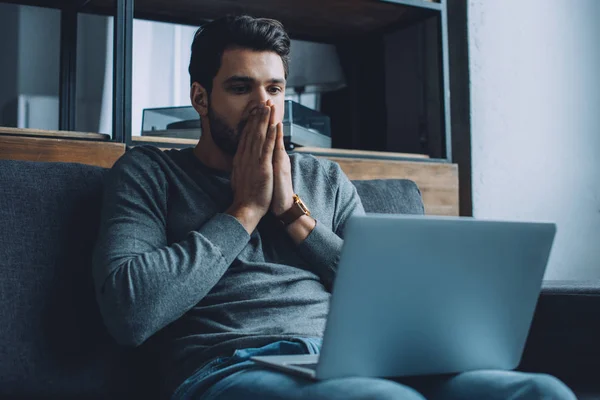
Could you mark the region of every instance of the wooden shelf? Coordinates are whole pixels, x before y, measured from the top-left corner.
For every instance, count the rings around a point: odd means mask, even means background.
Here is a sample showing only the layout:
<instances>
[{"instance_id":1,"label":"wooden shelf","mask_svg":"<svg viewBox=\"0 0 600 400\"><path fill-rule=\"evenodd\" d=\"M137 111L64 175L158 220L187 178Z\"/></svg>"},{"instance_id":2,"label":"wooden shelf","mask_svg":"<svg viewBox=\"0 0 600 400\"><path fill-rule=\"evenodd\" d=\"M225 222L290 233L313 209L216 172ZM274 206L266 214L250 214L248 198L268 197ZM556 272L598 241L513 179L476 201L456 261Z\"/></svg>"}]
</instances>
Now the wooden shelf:
<instances>
[{"instance_id":1,"label":"wooden shelf","mask_svg":"<svg viewBox=\"0 0 600 400\"><path fill-rule=\"evenodd\" d=\"M134 0L134 16L138 18L197 26L208 20L231 14L246 14L277 19L282 22L292 38L328 42L340 42L345 49L351 48L352 55L361 58L360 50L368 49L374 37L438 15L438 23L441 34L441 68L443 93L449 93L447 28L446 23L446 8L449 0ZM458 215L458 166L447 161L416 154L340 150L336 149L304 149L296 151L306 152L338 162L346 174L353 179L409 178L414 180L421 189L427 210L429 214ZM110 139L108 135L34 130L14 132L0 128L0 158L26 159L52 161L84 162L108 167L125 151L125 145L105 141ZM11 3L109 15L115 15L115 0L0 0ZM198 140L131 136L126 130L118 128L120 134L116 136L133 145L153 144L162 148L194 146ZM121 9L116 19L122 25L115 39L121 44L131 42L131 15ZM120 84L127 83L124 59L131 56L131 45L115 52L115 65L120 73L113 78ZM115 114L131 117L130 96L125 92L125 98L117 108ZM448 122L450 106L448 96L444 96L443 107ZM67 13L61 26L68 29L71 13ZM445 128L447 143L452 143L448 124ZM74 109L74 105L66 102L62 109Z\"/></svg>"},{"instance_id":2,"label":"wooden shelf","mask_svg":"<svg viewBox=\"0 0 600 400\"><path fill-rule=\"evenodd\" d=\"M106 134L82 132L64 131L45 130L22 128L4 127L0 126L0 135L4 135L25 136L58 138L71 139L80 139L104 141L110 141L110 135Z\"/></svg>"},{"instance_id":3,"label":"wooden shelf","mask_svg":"<svg viewBox=\"0 0 600 400\"><path fill-rule=\"evenodd\" d=\"M185 24L198 25L208 20L231 14L235 15L244 14L277 19L283 23L287 31L294 37L320 41L331 41L358 36L422 20L438 13L441 9L440 3L432 0L168 0L134 0L134 14L136 18ZM112 15L114 11L114 0L91 0L79 11ZM11 3L64 9L72 4L72 0L2 0Z\"/></svg>"},{"instance_id":4,"label":"wooden shelf","mask_svg":"<svg viewBox=\"0 0 600 400\"><path fill-rule=\"evenodd\" d=\"M316 156L351 158L371 159L386 160L405 160L409 159L422 160L427 160L431 159L426 155L420 154L385 152L330 148L308 147L296 147L292 152L312 154ZM135 144L165 145L164 148L169 148L169 145L180 145L194 146L198 143L198 139L186 139L165 137L143 136L132 136L132 142Z\"/></svg>"},{"instance_id":5,"label":"wooden shelf","mask_svg":"<svg viewBox=\"0 0 600 400\"><path fill-rule=\"evenodd\" d=\"M371 151L330 148L306 147L296 147L293 152L304 153L309 153L315 155L334 157L361 158L370 159L421 159L419 160L429 159L429 156L422 154L388 152Z\"/></svg>"},{"instance_id":6,"label":"wooden shelf","mask_svg":"<svg viewBox=\"0 0 600 400\"><path fill-rule=\"evenodd\" d=\"M125 153L125 145L121 143L77 140L71 140L63 138L18 136L0 135L0 159L19 160L42 162L60 162L79 163L98 166L105 168L109 168Z\"/></svg>"},{"instance_id":7,"label":"wooden shelf","mask_svg":"<svg viewBox=\"0 0 600 400\"><path fill-rule=\"evenodd\" d=\"M187 145L194 146L198 143L198 139L173 138L168 137L148 136L132 136L132 142L136 142L142 144L146 143L155 144L155 143L168 144Z\"/></svg>"},{"instance_id":8,"label":"wooden shelf","mask_svg":"<svg viewBox=\"0 0 600 400\"><path fill-rule=\"evenodd\" d=\"M364 34L384 29L390 26L420 20L437 12L440 4L425 0L415 0L404 2L408 4L419 4L417 7L384 1L363 0L233 0L153 0L134 0L134 15L140 18L170 22L197 25L208 19L213 19L229 14L246 14L277 19L283 23L286 29L292 36L309 39L330 41ZM113 0L90 0L89 9L110 11L113 4Z\"/></svg>"}]
</instances>

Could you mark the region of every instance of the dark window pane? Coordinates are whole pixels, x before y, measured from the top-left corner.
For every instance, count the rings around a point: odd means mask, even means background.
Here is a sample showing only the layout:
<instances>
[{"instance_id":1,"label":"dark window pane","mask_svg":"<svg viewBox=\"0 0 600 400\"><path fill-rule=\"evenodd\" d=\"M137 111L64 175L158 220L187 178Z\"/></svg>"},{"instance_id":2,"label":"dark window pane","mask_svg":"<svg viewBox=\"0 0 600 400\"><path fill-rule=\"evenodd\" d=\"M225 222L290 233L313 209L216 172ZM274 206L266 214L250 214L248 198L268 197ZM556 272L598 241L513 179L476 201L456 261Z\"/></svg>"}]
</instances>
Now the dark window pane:
<instances>
[{"instance_id":1,"label":"dark window pane","mask_svg":"<svg viewBox=\"0 0 600 400\"><path fill-rule=\"evenodd\" d=\"M77 72L76 83L76 131L110 134L112 133L112 102L113 34L112 17L80 13L78 17Z\"/></svg>"},{"instance_id":2,"label":"dark window pane","mask_svg":"<svg viewBox=\"0 0 600 400\"><path fill-rule=\"evenodd\" d=\"M58 129L60 29L60 14L58 10L43 8L0 3L0 72L0 124L4 126L44 129Z\"/></svg>"}]
</instances>

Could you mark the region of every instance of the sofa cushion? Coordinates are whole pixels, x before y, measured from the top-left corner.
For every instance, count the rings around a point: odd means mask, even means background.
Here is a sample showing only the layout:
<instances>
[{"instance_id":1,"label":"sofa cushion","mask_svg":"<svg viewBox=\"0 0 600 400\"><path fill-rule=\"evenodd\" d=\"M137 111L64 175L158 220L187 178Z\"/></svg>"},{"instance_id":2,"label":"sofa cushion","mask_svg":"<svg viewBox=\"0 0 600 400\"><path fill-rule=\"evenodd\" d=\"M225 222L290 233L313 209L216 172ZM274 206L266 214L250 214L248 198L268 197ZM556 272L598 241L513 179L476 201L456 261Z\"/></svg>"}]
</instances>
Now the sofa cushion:
<instances>
[{"instance_id":1,"label":"sofa cushion","mask_svg":"<svg viewBox=\"0 0 600 400\"><path fill-rule=\"evenodd\" d=\"M124 392L128 377L128 353L116 345L103 326L95 300L91 274L91 254L98 227L102 185L103 169L79 164L45 163L0 160L0 322L0 397L43 397L114 398L117 392Z\"/></svg>"},{"instance_id":2,"label":"sofa cushion","mask_svg":"<svg viewBox=\"0 0 600 400\"><path fill-rule=\"evenodd\" d=\"M414 214L424 214L424 209L421 194L416 184L412 181L404 179L379 179L377 180L355 180L353 182L361 199L366 212L371 213Z\"/></svg>"}]
</instances>

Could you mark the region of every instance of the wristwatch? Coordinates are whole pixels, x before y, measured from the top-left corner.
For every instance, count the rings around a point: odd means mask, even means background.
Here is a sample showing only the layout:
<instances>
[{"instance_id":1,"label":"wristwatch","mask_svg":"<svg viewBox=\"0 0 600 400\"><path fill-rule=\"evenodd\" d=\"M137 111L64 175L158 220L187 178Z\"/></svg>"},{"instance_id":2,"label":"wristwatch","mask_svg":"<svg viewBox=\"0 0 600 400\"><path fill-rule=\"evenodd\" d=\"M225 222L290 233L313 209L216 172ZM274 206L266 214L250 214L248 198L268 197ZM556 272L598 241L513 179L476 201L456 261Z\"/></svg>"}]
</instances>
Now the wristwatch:
<instances>
[{"instance_id":1,"label":"wristwatch","mask_svg":"<svg viewBox=\"0 0 600 400\"><path fill-rule=\"evenodd\" d=\"M304 215L310 216L310 212L307 207L300 198L297 194L294 194L293 199L294 201L292 207L279 216L278 218L284 227L286 227L291 224L299 218Z\"/></svg>"}]
</instances>

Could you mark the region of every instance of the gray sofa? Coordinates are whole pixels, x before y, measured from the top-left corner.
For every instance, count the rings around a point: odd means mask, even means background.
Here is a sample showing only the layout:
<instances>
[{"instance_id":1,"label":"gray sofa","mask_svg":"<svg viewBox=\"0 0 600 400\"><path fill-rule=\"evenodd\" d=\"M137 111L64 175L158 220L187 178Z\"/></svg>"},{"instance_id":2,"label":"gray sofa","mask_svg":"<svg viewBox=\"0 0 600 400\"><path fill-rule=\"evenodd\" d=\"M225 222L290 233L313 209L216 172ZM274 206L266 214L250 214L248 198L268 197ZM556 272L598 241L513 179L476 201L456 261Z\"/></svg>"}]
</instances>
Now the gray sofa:
<instances>
[{"instance_id":1,"label":"gray sofa","mask_svg":"<svg viewBox=\"0 0 600 400\"><path fill-rule=\"evenodd\" d=\"M28 162L0 160L0 398L148 398L153 398L154 393L151 363L133 349L123 348L116 345L103 326L93 294L90 261L91 253L98 225L104 169L77 164ZM557 375L577 390L592 394L600 392L597 380L600 369L600 355L598 343L600 336L600 292L591 284L578 286L553 283L545 290L540 299L521 369L549 372ZM412 182L401 180L359 181L354 182L368 212L423 213L423 207L418 189Z\"/></svg>"}]
</instances>

